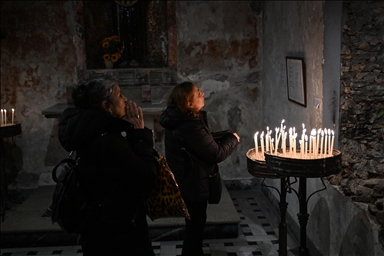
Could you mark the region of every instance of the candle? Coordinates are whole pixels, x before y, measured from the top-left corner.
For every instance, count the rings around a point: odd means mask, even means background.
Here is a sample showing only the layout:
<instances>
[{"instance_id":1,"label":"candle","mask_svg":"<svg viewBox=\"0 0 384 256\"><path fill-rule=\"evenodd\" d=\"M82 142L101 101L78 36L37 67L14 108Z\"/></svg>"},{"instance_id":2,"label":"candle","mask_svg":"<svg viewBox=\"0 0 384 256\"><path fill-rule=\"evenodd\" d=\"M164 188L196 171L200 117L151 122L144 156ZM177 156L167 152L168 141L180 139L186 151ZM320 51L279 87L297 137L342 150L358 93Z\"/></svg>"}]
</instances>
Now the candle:
<instances>
[{"instance_id":1,"label":"candle","mask_svg":"<svg viewBox=\"0 0 384 256\"><path fill-rule=\"evenodd\" d=\"M1 125L3 125L4 121L4 111L5 110L1 109Z\"/></svg>"},{"instance_id":2,"label":"candle","mask_svg":"<svg viewBox=\"0 0 384 256\"><path fill-rule=\"evenodd\" d=\"M300 148L300 157L303 158L303 152L304 144L303 140L299 140Z\"/></svg>"},{"instance_id":3,"label":"candle","mask_svg":"<svg viewBox=\"0 0 384 256\"><path fill-rule=\"evenodd\" d=\"M309 141L309 145L308 152L310 158L312 154L312 152L311 154L312 142L313 142L312 139L312 132L310 134Z\"/></svg>"},{"instance_id":4,"label":"candle","mask_svg":"<svg viewBox=\"0 0 384 256\"><path fill-rule=\"evenodd\" d=\"M261 155L262 153L261 159L263 159L264 155L264 137L263 139L264 135L264 131L263 131L260 136L261 150Z\"/></svg>"},{"instance_id":5,"label":"candle","mask_svg":"<svg viewBox=\"0 0 384 256\"><path fill-rule=\"evenodd\" d=\"M279 128L276 127L275 130L275 141L274 139L275 143L275 152L277 155L278 144L279 140L278 139Z\"/></svg>"},{"instance_id":6,"label":"candle","mask_svg":"<svg viewBox=\"0 0 384 256\"><path fill-rule=\"evenodd\" d=\"M258 151L258 141L257 140L258 132L256 132L254 136L255 150L256 157L257 159Z\"/></svg>"},{"instance_id":7,"label":"candle","mask_svg":"<svg viewBox=\"0 0 384 256\"><path fill-rule=\"evenodd\" d=\"M321 134L321 129L319 128L317 132L316 145L317 145L316 152L316 156L318 154L319 150L319 146L320 146L319 142L320 132Z\"/></svg>"},{"instance_id":8,"label":"candle","mask_svg":"<svg viewBox=\"0 0 384 256\"><path fill-rule=\"evenodd\" d=\"M291 151L292 147L292 127L290 127L288 131L290 132L288 132L289 136L288 134L289 148L289 152L290 156L292 153L292 149Z\"/></svg>"},{"instance_id":9,"label":"candle","mask_svg":"<svg viewBox=\"0 0 384 256\"><path fill-rule=\"evenodd\" d=\"M324 135L324 131L321 131L321 135L320 150L320 156L324 153L322 152L323 150L323 143Z\"/></svg>"},{"instance_id":10,"label":"candle","mask_svg":"<svg viewBox=\"0 0 384 256\"><path fill-rule=\"evenodd\" d=\"M330 146L331 140L330 135L331 137L331 131L332 130L328 129L328 154L331 155L331 147Z\"/></svg>"},{"instance_id":11,"label":"candle","mask_svg":"<svg viewBox=\"0 0 384 256\"><path fill-rule=\"evenodd\" d=\"M328 135L327 129L324 129L324 154L327 154L327 143L328 145L327 140L328 138L327 133Z\"/></svg>"},{"instance_id":12,"label":"candle","mask_svg":"<svg viewBox=\"0 0 384 256\"><path fill-rule=\"evenodd\" d=\"M268 153L269 149L269 128L267 125L266 130L267 130L265 136L265 142L266 150Z\"/></svg>"},{"instance_id":13,"label":"candle","mask_svg":"<svg viewBox=\"0 0 384 256\"><path fill-rule=\"evenodd\" d=\"M308 153L307 154L308 142L308 137L309 136L305 135L305 142L304 153L305 157L306 157Z\"/></svg>"},{"instance_id":14,"label":"candle","mask_svg":"<svg viewBox=\"0 0 384 256\"><path fill-rule=\"evenodd\" d=\"M312 155L315 159L316 157L315 149L317 148L316 141L316 130L314 129L313 128L311 132L312 144Z\"/></svg>"},{"instance_id":15,"label":"candle","mask_svg":"<svg viewBox=\"0 0 384 256\"><path fill-rule=\"evenodd\" d=\"M14 108L12 108L12 126L14 123Z\"/></svg>"},{"instance_id":16,"label":"candle","mask_svg":"<svg viewBox=\"0 0 384 256\"><path fill-rule=\"evenodd\" d=\"M7 122L6 109L4 109L4 123L6 126Z\"/></svg>"},{"instance_id":17,"label":"candle","mask_svg":"<svg viewBox=\"0 0 384 256\"><path fill-rule=\"evenodd\" d=\"M296 157L296 141L297 133L294 133L293 138L293 156Z\"/></svg>"},{"instance_id":18,"label":"candle","mask_svg":"<svg viewBox=\"0 0 384 256\"><path fill-rule=\"evenodd\" d=\"M330 154L328 155L332 156L333 154L334 139L334 132L332 129L331 133L332 131L332 136L331 141L332 139L331 143L331 147L329 148Z\"/></svg>"}]
</instances>

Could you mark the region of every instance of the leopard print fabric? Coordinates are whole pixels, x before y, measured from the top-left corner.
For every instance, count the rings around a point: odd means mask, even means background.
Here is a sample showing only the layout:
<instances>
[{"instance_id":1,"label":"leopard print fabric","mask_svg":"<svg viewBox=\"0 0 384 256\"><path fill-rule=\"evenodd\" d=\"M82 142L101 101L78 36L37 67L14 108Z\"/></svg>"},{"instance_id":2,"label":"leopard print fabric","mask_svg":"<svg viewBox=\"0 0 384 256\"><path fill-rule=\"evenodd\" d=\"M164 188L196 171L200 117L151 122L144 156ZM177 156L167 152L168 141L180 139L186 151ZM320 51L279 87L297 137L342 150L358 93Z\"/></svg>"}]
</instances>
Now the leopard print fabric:
<instances>
[{"instance_id":1,"label":"leopard print fabric","mask_svg":"<svg viewBox=\"0 0 384 256\"><path fill-rule=\"evenodd\" d=\"M182 197L177 183L171 170L170 169L166 160L162 154L158 153L160 157L156 157L159 167L158 177L156 181L155 186L148 190L145 197L144 202L148 217L153 221L158 218L179 217L185 217L190 220L190 217L187 208Z\"/></svg>"}]
</instances>

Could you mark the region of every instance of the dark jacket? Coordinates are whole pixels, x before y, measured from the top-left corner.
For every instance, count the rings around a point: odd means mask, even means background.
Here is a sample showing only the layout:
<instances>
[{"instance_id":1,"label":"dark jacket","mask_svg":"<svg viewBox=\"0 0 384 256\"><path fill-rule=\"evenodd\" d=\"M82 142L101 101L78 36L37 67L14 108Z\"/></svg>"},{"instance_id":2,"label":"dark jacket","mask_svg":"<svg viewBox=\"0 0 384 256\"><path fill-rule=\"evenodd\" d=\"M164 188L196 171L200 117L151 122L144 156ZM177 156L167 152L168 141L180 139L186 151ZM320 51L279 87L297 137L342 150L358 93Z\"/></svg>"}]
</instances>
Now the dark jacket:
<instances>
[{"instance_id":1,"label":"dark jacket","mask_svg":"<svg viewBox=\"0 0 384 256\"><path fill-rule=\"evenodd\" d=\"M146 226L145 214L142 197L144 189L153 185L156 178L158 165L154 157L152 132L148 129L134 129L131 124L121 119L116 118L106 113L99 111L68 108L62 113L59 124L59 139L63 147L68 151L76 150L79 161L79 168L81 172L81 180L91 202L95 204L102 204L102 219L105 223L105 227L115 232L116 228L125 232L129 229L133 219ZM94 228L103 230L103 224Z\"/></svg>"},{"instance_id":2,"label":"dark jacket","mask_svg":"<svg viewBox=\"0 0 384 256\"><path fill-rule=\"evenodd\" d=\"M222 138L220 142L215 141L208 126L206 111L201 111L200 116L198 117L189 116L183 113L177 108L172 108L168 107L160 117L160 123L165 129L165 152L167 161L177 181L184 199L192 201L203 200L207 200L209 196L209 185L207 172L211 173L217 168L217 164L229 157L239 143L236 137L230 133ZM182 148L185 148L189 153L188 155Z\"/></svg>"}]
</instances>

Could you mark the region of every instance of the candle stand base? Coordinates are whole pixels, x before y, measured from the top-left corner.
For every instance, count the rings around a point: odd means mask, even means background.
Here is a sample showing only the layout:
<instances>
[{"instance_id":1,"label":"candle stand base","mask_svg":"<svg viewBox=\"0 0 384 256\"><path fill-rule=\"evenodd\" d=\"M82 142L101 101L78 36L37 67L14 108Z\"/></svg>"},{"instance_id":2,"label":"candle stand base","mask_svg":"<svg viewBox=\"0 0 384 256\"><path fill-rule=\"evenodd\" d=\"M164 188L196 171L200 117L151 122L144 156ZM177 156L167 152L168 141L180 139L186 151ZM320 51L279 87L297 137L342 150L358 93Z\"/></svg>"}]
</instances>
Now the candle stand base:
<instances>
[{"instance_id":1,"label":"candle stand base","mask_svg":"<svg viewBox=\"0 0 384 256\"><path fill-rule=\"evenodd\" d=\"M276 190L279 195L280 199L279 206L280 212L279 235L279 245L278 256L287 256L287 233L286 214L288 205L286 202L286 193L290 192L289 188L286 183L287 180L286 177L272 172L268 167L264 161L259 160L255 159L255 148L248 150L247 155L246 153L247 159L247 165L249 173L255 177L264 178L260 186L268 187ZM264 182L266 178L275 179L280 179L280 190L275 187L266 185Z\"/></svg>"},{"instance_id":2,"label":"candle stand base","mask_svg":"<svg viewBox=\"0 0 384 256\"><path fill-rule=\"evenodd\" d=\"M300 247L299 256L307 256L309 253L306 243L307 236L306 231L309 215L307 209L309 199L315 194L326 189L327 188L322 177L340 172L341 168L341 155L340 151L334 150L331 157L320 159L296 159L279 157L265 153L266 164L272 171L280 175L286 176L288 181L287 186L290 191L294 191L299 200L299 213L297 214L300 227ZM324 187L312 193L307 197L307 178L320 178ZM293 188L289 182L290 177L299 178L299 191Z\"/></svg>"}]
</instances>

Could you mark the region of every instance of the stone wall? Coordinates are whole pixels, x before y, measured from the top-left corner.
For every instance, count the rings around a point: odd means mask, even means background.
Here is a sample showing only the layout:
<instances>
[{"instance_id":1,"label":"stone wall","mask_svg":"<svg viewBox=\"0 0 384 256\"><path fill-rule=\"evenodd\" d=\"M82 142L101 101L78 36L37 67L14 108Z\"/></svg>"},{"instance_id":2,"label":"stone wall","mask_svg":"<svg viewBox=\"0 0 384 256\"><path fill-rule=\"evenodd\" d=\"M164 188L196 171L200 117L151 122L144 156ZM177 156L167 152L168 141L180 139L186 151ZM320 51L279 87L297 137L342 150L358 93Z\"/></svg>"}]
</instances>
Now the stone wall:
<instances>
[{"instance_id":1,"label":"stone wall","mask_svg":"<svg viewBox=\"0 0 384 256\"><path fill-rule=\"evenodd\" d=\"M369 204L368 210L376 217L378 222L384 225L384 120L383 114L384 104L384 3L379 1L348 1L343 4L344 12L343 16L342 49L341 58L342 62L341 85L341 116L340 149L342 153L342 172L338 175L331 178L331 183L340 186L345 195L350 197L355 201Z\"/></svg>"}]
</instances>

